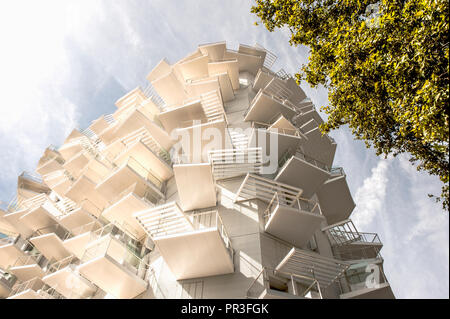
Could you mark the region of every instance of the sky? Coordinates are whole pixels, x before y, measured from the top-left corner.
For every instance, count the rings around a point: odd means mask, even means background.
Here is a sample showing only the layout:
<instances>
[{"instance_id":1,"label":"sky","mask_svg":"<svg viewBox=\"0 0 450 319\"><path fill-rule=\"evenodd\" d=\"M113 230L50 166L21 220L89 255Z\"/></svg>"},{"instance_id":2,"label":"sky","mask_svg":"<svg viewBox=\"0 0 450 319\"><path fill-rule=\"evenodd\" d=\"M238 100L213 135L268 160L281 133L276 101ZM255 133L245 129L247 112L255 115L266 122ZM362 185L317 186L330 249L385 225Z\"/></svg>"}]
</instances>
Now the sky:
<instances>
[{"instance_id":1,"label":"sky","mask_svg":"<svg viewBox=\"0 0 450 319\"><path fill-rule=\"evenodd\" d=\"M290 47L288 30L279 30L270 34L263 26L255 26L256 16L250 13L251 1L239 0L228 1L208 0L197 1L165 0L139 1L125 0L105 1L89 0L25 1L18 0L0 2L0 98L0 148L0 200L9 201L14 195L18 175L24 170L33 171L44 149L50 144L59 146L73 128L85 128L100 115L114 112L116 100L139 85L146 85L145 77L162 58L166 58L172 63L195 50L198 44L227 40L228 48L236 49L239 43L253 45L258 43L279 56L272 70L283 69L292 74L304 63L308 62L308 47ZM363 142L354 140L349 130L344 127L330 134L338 143L334 165L344 167L351 192L357 205L351 217L360 231L378 233L384 245L382 251L385 273L397 298L449 298L449 217L440 204L427 197L428 192L439 196L441 184L437 178L418 171L409 163L407 155L386 159L377 157L372 149L366 149ZM322 88L313 89L303 82L302 87L318 108L327 104L327 92Z\"/></svg>"}]
</instances>

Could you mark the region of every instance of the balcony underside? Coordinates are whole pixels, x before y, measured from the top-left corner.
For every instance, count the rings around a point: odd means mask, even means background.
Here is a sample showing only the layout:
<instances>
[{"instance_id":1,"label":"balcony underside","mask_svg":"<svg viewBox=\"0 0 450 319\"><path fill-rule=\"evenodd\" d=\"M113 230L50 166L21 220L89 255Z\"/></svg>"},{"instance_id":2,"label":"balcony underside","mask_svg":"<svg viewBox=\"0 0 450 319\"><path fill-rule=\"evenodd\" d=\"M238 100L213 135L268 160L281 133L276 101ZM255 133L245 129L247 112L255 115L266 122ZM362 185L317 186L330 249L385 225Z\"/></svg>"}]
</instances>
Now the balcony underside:
<instances>
[{"instance_id":1,"label":"balcony underside","mask_svg":"<svg viewBox=\"0 0 450 319\"><path fill-rule=\"evenodd\" d=\"M270 74L270 73L259 70L256 76L254 81L253 86L254 91L258 92L260 89L264 89L271 80L273 80L274 76L275 75Z\"/></svg>"},{"instance_id":2,"label":"balcony underside","mask_svg":"<svg viewBox=\"0 0 450 319\"><path fill-rule=\"evenodd\" d=\"M78 178L83 168L87 165L90 160L90 156L84 150L79 153L75 155L67 161L65 162L63 166L74 178Z\"/></svg>"},{"instance_id":3,"label":"balcony underside","mask_svg":"<svg viewBox=\"0 0 450 319\"><path fill-rule=\"evenodd\" d=\"M96 186L95 190L101 195L105 198L109 199L110 201L116 198L129 187L135 184L138 190L142 190L147 187L150 187L159 197L165 197L158 188L150 182L144 179L144 178L128 165L126 164L112 173L104 180Z\"/></svg>"},{"instance_id":4,"label":"balcony underside","mask_svg":"<svg viewBox=\"0 0 450 319\"><path fill-rule=\"evenodd\" d=\"M44 297L37 292L31 289L28 289L20 293L7 298L8 299L44 299Z\"/></svg>"},{"instance_id":5,"label":"balcony underside","mask_svg":"<svg viewBox=\"0 0 450 319\"><path fill-rule=\"evenodd\" d=\"M253 101L250 109L246 116L245 115L244 121L253 121L265 123L269 123L274 117L281 114L286 118L290 119L296 114L295 111L278 101L274 99L270 96L262 92L261 94L257 95Z\"/></svg>"},{"instance_id":6,"label":"balcony underside","mask_svg":"<svg viewBox=\"0 0 450 319\"><path fill-rule=\"evenodd\" d=\"M173 166L181 207L185 211L210 207L215 206L217 200L216 195L216 191L212 173L211 166L209 163L203 163L199 164L189 164L175 165ZM194 188L193 181L203 181L200 183L196 183Z\"/></svg>"},{"instance_id":7,"label":"balcony underside","mask_svg":"<svg viewBox=\"0 0 450 319\"><path fill-rule=\"evenodd\" d=\"M339 295L341 299L395 299L393 292L389 283L381 283L378 288L365 288Z\"/></svg>"},{"instance_id":8,"label":"balcony underside","mask_svg":"<svg viewBox=\"0 0 450 319\"><path fill-rule=\"evenodd\" d=\"M173 130L181 126L182 122L187 121L192 121L207 118L203 110L200 100L199 101L194 102L168 110L159 114L159 119L166 130L169 133Z\"/></svg>"},{"instance_id":9,"label":"balcony underside","mask_svg":"<svg viewBox=\"0 0 450 319\"><path fill-rule=\"evenodd\" d=\"M66 144L63 144L58 150L58 151L64 159L66 161L68 161L78 153L82 151L83 151L83 147L80 143L74 142L70 142Z\"/></svg>"},{"instance_id":10,"label":"balcony underside","mask_svg":"<svg viewBox=\"0 0 450 319\"><path fill-rule=\"evenodd\" d=\"M70 231L72 231L81 226L84 225L88 224L95 221L96 219L84 209L82 208L78 208L60 218L59 222L64 228Z\"/></svg>"},{"instance_id":11,"label":"balcony underside","mask_svg":"<svg viewBox=\"0 0 450 319\"><path fill-rule=\"evenodd\" d=\"M66 240L63 243L65 248L70 254L75 255L78 259L82 258L85 251L86 247L88 244L92 239L92 232L88 231L76 236Z\"/></svg>"},{"instance_id":12,"label":"balcony underside","mask_svg":"<svg viewBox=\"0 0 450 319\"><path fill-rule=\"evenodd\" d=\"M177 129L176 131L179 136L187 136L181 140L181 146L188 162L195 163L208 162L208 151L212 149L223 149L226 144L228 135L228 131L224 120L217 120L184 128Z\"/></svg>"},{"instance_id":13,"label":"balcony underside","mask_svg":"<svg viewBox=\"0 0 450 319\"><path fill-rule=\"evenodd\" d=\"M159 237L153 239L168 266L177 280L228 274L234 271L233 261L217 229L214 228L194 231L182 234Z\"/></svg>"},{"instance_id":14,"label":"balcony underside","mask_svg":"<svg viewBox=\"0 0 450 319\"><path fill-rule=\"evenodd\" d=\"M298 247L304 247L311 238L316 230L320 228L321 223L326 219L322 216L317 214L304 211L299 211L298 208L293 208L280 205L277 205L274 210L270 218L265 226L265 231Z\"/></svg>"},{"instance_id":15,"label":"balcony underside","mask_svg":"<svg viewBox=\"0 0 450 319\"><path fill-rule=\"evenodd\" d=\"M298 296L284 292L268 288L269 289L265 289L258 298L259 299L306 299L308 298Z\"/></svg>"},{"instance_id":16,"label":"balcony underside","mask_svg":"<svg viewBox=\"0 0 450 319\"><path fill-rule=\"evenodd\" d=\"M55 272L45 276L42 280L48 285L54 288L60 294L67 298L74 299L87 298L91 296L95 293L96 289L95 285L94 285L85 278L82 277L78 272L75 265L70 265Z\"/></svg>"},{"instance_id":17,"label":"balcony underside","mask_svg":"<svg viewBox=\"0 0 450 319\"><path fill-rule=\"evenodd\" d=\"M345 176L333 178L324 183L317 191L318 198L321 206L322 213L326 218L329 225L334 224L346 219L349 217L355 206L354 202L347 184Z\"/></svg>"},{"instance_id":18,"label":"balcony underside","mask_svg":"<svg viewBox=\"0 0 450 319\"><path fill-rule=\"evenodd\" d=\"M304 113L296 119L296 125L300 127L312 120L313 120L319 125L323 123L323 119L320 116L318 112L314 109L313 109Z\"/></svg>"},{"instance_id":19,"label":"balcony underside","mask_svg":"<svg viewBox=\"0 0 450 319\"><path fill-rule=\"evenodd\" d=\"M283 166L275 178L274 180L297 187L303 190L302 197L309 198L315 194L317 190L330 176L328 172L301 159L293 156Z\"/></svg>"},{"instance_id":20,"label":"balcony underside","mask_svg":"<svg viewBox=\"0 0 450 319\"><path fill-rule=\"evenodd\" d=\"M0 267L4 269L6 269L10 266L14 264L19 258L24 258L28 256L14 244L8 244L6 245L0 246Z\"/></svg>"},{"instance_id":21,"label":"balcony underside","mask_svg":"<svg viewBox=\"0 0 450 319\"><path fill-rule=\"evenodd\" d=\"M210 61L214 61L221 60L224 58L224 54L226 50L226 42L218 42L216 43L212 43L201 45L198 46L198 48L202 54L206 55L209 57Z\"/></svg>"},{"instance_id":22,"label":"balcony underside","mask_svg":"<svg viewBox=\"0 0 450 319\"><path fill-rule=\"evenodd\" d=\"M139 141L122 154L118 156L119 157L113 161L119 166L126 162L130 156L136 160L146 169L151 171L156 174L158 178L164 181L169 179L173 176L173 172L170 166L163 160L158 156L153 153L145 144Z\"/></svg>"},{"instance_id":23,"label":"balcony underside","mask_svg":"<svg viewBox=\"0 0 450 319\"><path fill-rule=\"evenodd\" d=\"M54 259L55 260L60 260L69 256L70 256L70 252L65 248L62 240L54 233L47 234L31 238L30 241L48 260Z\"/></svg>"},{"instance_id":24,"label":"balcony underside","mask_svg":"<svg viewBox=\"0 0 450 319\"><path fill-rule=\"evenodd\" d=\"M49 208L51 204L47 203L44 205L42 205L29 211L28 213L23 215L20 219L25 225L34 231L56 225L58 222L54 215L49 212L45 207ZM53 208L55 210L57 209Z\"/></svg>"},{"instance_id":25,"label":"balcony underside","mask_svg":"<svg viewBox=\"0 0 450 319\"><path fill-rule=\"evenodd\" d=\"M117 298L124 299L134 298L145 291L147 287L147 283L136 275L127 270L124 266L120 264L114 259L108 255L104 255L82 264L79 268L80 273L103 290Z\"/></svg>"},{"instance_id":26,"label":"balcony underside","mask_svg":"<svg viewBox=\"0 0 450 319\"><path fill-rule=\"evenodd\" d=\"M330 140L327 136L323 136L318 127L317 127L305 133L307 140L306 142L302 143L302 148L304 153L309 156L325 164L326 166L331 167L333 162L336 149L337 145Z\"/></svg>"},{"instance_id":27,"label":"balcony underside","mask_svg":"<svg viewBox=\"0 0 450 319\"><path fill-rule=\"evenodd\" d=\"M116 224L120 228L124 228L123 230L130 233L138 239L143 237L145 233L133 214L140 211L147 209L153 206L152 204L133 193L129 193L112 205L104 210L102 216L111 222Z\"/></svg>"},{"instance_id":28,"label":"balcony underside","mask_svg":"<svg viewBox=\"0 0 450 319\"><path fill-rule=\"evenodd\" d=\"M348 263L331 258L326 257L316 253L300 249L294 247L279 264L276 268L276 271L282 273L299 275L307 278L312 276L311 275L314 271L314 278L319 282L322 289L326 288L345 272L345 270L349 267ZM303 281L298 278L299 283Z\"/></svg>"},{"instance_id":29,"label":"balcony underside","mask_svg":"<svg viewBox=\"0 0 450 319\"><path fill-rule=\"evenodd\" d=\"M209 74L208 69L208 65L209 57L205 55L204 56L200 56L184 62L176 64L177 69L179 70L185 81L193 79L207 77Z\"/></svg>"},{"instance_id":30,"label":"balcony underside","mask_svg":"<svg viewBox=\"0 0 450 319\"><path fill-rule=\"evenodd\" d=\"M173 71L170 72L162 76L157 79L151 81L152 85L157 92L159 96L163 99L167 106L168 105L181 104L187 97L184 90L182 85L175 75Z\"/></svg>"},{"instance_id":31,"label":"balcony underside","mask_svg":"<svg viewBox=\"0 0 450 319\"><path fill-rule=\"evenodd\" d=\"M65 196L74 201L79 203L86 199L87 199L100 209L101 209L107 205L107 201L102 197L96 189L96 184L86 177L87 176L82 175L78 180L74 182L70 189L66 192Z\"/></svg>"},{"instance_id":32,"label":"balcony underside","mask_svg":"<svg viewBox=\"0 0 450 319\"><path fill-rule=\"evenodd\" d=\"M17 277L20 282L24 282L32 279L36 277L42 278L45 274L45 273L40 266L34 263L34 264L19 266L12 267L8 270L12 273Z\"/></svg>"},{"instance_id":33,"label":"balcony underside","mask_svg":"<svg viewBox=\"0 0 450 319\"><path fill-rule=\"evenodd\" d=\"M15 228L20 234L26 238L30 236L33 232L33 230L24 224L20 219L21 217L29 212L29 209L23 209L21 210L16 212L10 213L4 215L3 218Z\"/></svg>"},{"instance_id":34,"label":"balcony underside","mask_svg":"<svg viewBox=\"0 0 450 319\"><path fill-rule=\"evenodd\" d=\"M57 183L52 187L52 190L58 194L58 195L63 196L70 188L73 184L73 183L69 178L65 176L61 176L61 177Z\"/></svg>"},{"instance_id":35,"label":"balcony underside","mask_svg":"<svg viewBox=\"0 0 450 319\"><path fill-rule=\"evenodd\" d=\"M63 167L56 159L53 159L49 160L44 164L37 168L36 171L38 173L42 176L53 172L59 170L63 169Z\"/></svg>"},{"instance_id":36,"label":"balcony underside","mask_svg":"<svg viewBox=\"0 0 450 319\"><path fill-rule=\"evenodd\" d=\"M226 57L230 59L237 59L238 62L239 72L248 72L254 75L256 75L257 74L259 69L263 66L264 61L264 57L254 55L245 53L243 52L235 52L227 51L225 54Z\"/></svg>"},{"instance_id":37,"label":"balcony underside","mask_svg":"<svg viewBox=\"0 0 450 319\"><path fill-rule=\"evenodd\" d=\"M240 88L239 79L239 67L238 62L235 58L231 60L216 62L209 62L208 65L209 74L210 76L215 75L226 73L227 73L231 81L232 86L233 90L237 90Z\"/></svg>"},{"instance_id":38,"label":"balcony underside","mask_svg":"<svg viewBox=\"0 0 450 319\"><path fill-rule=\"evenodd\" d=\"M273 157L276 162L275 165L278 166L278 162L285 153L285 152L289 150L296 150L302 141L302 138L299 136L295 136L288 134L283 134L279 132L274 132L263 129L254 129L249 139L249 147L262 147L263 160L269 157ZM274 148L272 150L271 146Z\"/></svg>"}]
</instances>

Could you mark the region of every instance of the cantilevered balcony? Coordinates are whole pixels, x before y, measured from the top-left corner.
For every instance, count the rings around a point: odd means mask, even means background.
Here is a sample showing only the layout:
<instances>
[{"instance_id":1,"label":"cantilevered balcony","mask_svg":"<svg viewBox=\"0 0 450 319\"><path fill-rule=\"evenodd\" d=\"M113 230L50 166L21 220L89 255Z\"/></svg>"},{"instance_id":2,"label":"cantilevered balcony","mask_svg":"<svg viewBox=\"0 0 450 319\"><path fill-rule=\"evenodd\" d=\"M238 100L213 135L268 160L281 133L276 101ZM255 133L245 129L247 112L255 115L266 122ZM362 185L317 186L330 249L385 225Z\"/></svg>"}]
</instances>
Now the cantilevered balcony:
<instances>
[{"instance_id":1,"label":"cantilevered balcony","mask_svg":"<svg viewBox=\"0 0 450 319\"><path fill-rule=\"evenodd\" d=\"M321 214L320 207L318 204L306 199L298 198L294 204L289 206L288 201L283 194L276 192L263 215L265 231L297 247L304 247L311 238L316 230L319 229L321 224L325 219Z\"/></svg>"},{"instance_id":2,"label":"cantilevered balcony","mask_svg":"<svg viewBox=\"0 0 450 319\"><path fill-rule=\"evenodd\" d=\"M230 241L219 214L216 209L188 213L184 213L174 201L142 212L136 213L135 216L143 228L153 241L177 280L218 275L232 273L234 269L233 260L233 252Z\"/></svg>"},{"instance_id":3,"label":"cantilevered balcony","mask_svg":"<svg viewBox=\"0 0 450 319\"><path fill-rule=\"evenodd\" d=\"M17 185L17 194L18 198L23 199L27 199L35 196L41 193L50 193L50 188L43 182L42 177L37 174L23 171L20 176L19 174Z\"/></svg>"},{"instance_id":4,"label":"cantilevered balcony","mask_svg":"<svg viewBox=\"0 0 450 319\"><path fill-rule=\"evenodd\" d=\"M20 282L24 282L36 277L42 278L46 271L49 264L49 260L42 255L35 247L30 251L26 251L27 254L19 257L8 269L11 273L15 275Z\"/></svg>"},{"instance_id":5,"label":"cantilevered balcony","mask_svg":"<svg viewBox=\"0 0 450 319\"><path fill-rule=\"evenodd\" d=\"M63 196L66 192L71 186L75 180L75 178L67 171L63 168L64 169L57 170L42 177L45 182L52 190L53 191L61 196Z\"/></svg>"},{"instance_id":6,"label":"cantilevered balcony","mask_svg":"<svg viewBox=\"0 0 450 319\"><path fill-rule=\"evenodd\" d=\"M72 176L76 179L77 178L81 175L83 168L88 164L92 157L92 153L91 155L87 150L84 149L79 152L67 160L65 162L63 166L64 169Z\"/></svg>"},{"instance_id":7,"label":"cantilevered balcony","mask_svg":"<svg viewBox=\"0 0 450 319\"><path fill-rule=\"evenodd\" d=\"M0 268L6 269L15 263L19 258L23 257L25 258L34 253L35 251L33 246L20 236L15 237L8 237L0 239Z\"/></svg>"},{"instance_id":8,"label":"cantilevered balcony","mask_svg":"<svg viewBox=\"0 0 450 319\"><path fill-rule=\"evenodd\" d=\"M290 273L285 273L264 267L260 274L255 279L247 291L246 296L249 299L322 299L322 294L319 282L310 276L308 277Z\"/></svg>"},{"instance_id":9,"label":"cantilevered balcony","mask_svg":"<svg viewBox=\"0 0 450 319\"><path fill-rule=\"evenodd\" d=\"M53 225L36 230L30 237L30 242L49 260L60 260L69 256L70 256L70 252L66 249L63 242L68 236L71 233L60 224L55 224Z\"/></svg>"},{"instance_id":10,"label":"cantilevered balcony","mask_svg":"<svg viewBox=\"0 0 450 319\"><path fill-rule=\"evenodd\" d=\"M119 195L116 199L111 202L112 204L103 211L102 216L104 218L110 222L116 224L119 228L123 228L122 230L127 232L137 239L140 239L145 236L145 232L142 229L133 215L135 213L152 207L158 203L159 197L155 196L154 191L148 187L144 190L136 188L137 184L133 184Z\"/></svg>"},{"instance_id":11,"label":"cantilevered balcony","mask_svg":"<svg viewBox=\"0 0 450 319\"><path fill-rule=\"evenodd\" d=\"M38 173L42 176L53 172L62 169L62 165L64 164L64 160L57 150L52 147L48 147L45 151L43 155L40 159L37 166L36 171Z\"/></svg>"},{"instance_id":12,"label":"cantilevered balcony","mask_svg":"<svg viewBox=\"0 0 450 319\"><path fill-rule=\"evenodd\" d=\"M295 151L305 139L300 132L295 132L295 134L291 131L274 129L270 130L262 128L254 128L249 138L249 147L261 147L262 157L264 165L263 174L272 174L276 173L278 167L283 165L285 161L288 157L292 156Z\"/></svg>"},{"instance_id":13,"label":"cantilevered balcony","mask_svg":"<svg viewBox=\"0 0 450 319\"><path fill-rule=\"evenodd\" d=\"M147 284L143 279L145 275L147 267L146 263L143 259L145 252L142 254L142 246L133 239L121 231L112 224L96 231L95 234L99 238L90 242L87 246L79 267L79 272L93 283L111 295L117 298L133 298L142 293L146 290Z\"/></svg>"},{"instance_id":14,"label":"cantilevered balcony","mask_svg":"<svg viewBox=\"0 0 450 319\"><path fill-rule=\"evenodd\" d=\"M336 224L328 226L321 230L326 233L332 247L335 257L342 260L350 260L373 259L379 257L379 253L383 245L376 233L367 233L359 232L351 220L348 219Z\"/></svg>"},{"instance_id":15,"label":"cantilevered balcony","mask_svg":"<svg viewBox=\"0 0 450 319\"><path fill-rule=\"evenodd\" d=\"M281 113L285 118L290 119L296 114L296 110L289 101L280 99L276 96L274 96L264 90L260 90L253 99L249 107L244 116L244 121L253 121L266 123L270 123L274 118L279 116Z\"/></svg>"},{"instance_id":16,"label":"cantilevered balcony","mask_svg":"<svg viewBox=\"0 0 450 319\"><path fill-rule=\"evenodd\" d=\"M311 277L319 282L321 289L325 289L341 277L342 277L345 271L350 265L349 263L332 258L326 257L317 253L293 247L287 255L281 261L275 269L276 272L291 274L300 276L298 281L303 283L302 277ZM305 284L309 284L306 281Z\"/></svg>"},{"instance_id":17,"label":"cantilevered balcony","mask_svg":"<svg viewBox=\"0 0 450 319\"><path fill-rule=\"evenodd\" d=\"M165 198L164 191L164 182L152 171L146 168L138 161L130 156L126 162L112 171L105 179L96 186L95 190L106 199L112 199L116 198L128 188L133 185L136 185L136 189L140 192L144 192L147 188L153 191L155 197L161 199Z\"/></svg>"},{"instance_id":18,"label":"cantilevered balcony","mask_svg":"<svg viewBox=\"0 0 450 319\"><path fill-rule=\"evenodd\" d=\"M151 135L147 129L144 127L133 132L121 139L115 142L108 147L108 153L111 160L115 165L119 166L128 160L129 157L132 157L138 161L143 167L152 171L162 180L166 180L173 176L170 155Z\"/></svg>"},{"instance_id":19,"label":"cantilevered balcony","mask_svg":"<svg viewBox=\"0 0 450 319\"><path fill-rule=\"evenodd\" d=\"M81 202L86 199L96 207L101 210L107 205L107 200L96 190L97 183L95 182L85 174L83 174L76 180L66 192L64 196L76 202Z\"/></svg>"},{"instance_id":20,"label":"cantilevered balcony","mask_svg":"<svg viewBox=\"0 0 450 319\"><path fill-rule=\"evenodd\" d=\"M17 281L17 277L10 273L0 268L0 298L6 298L10 295L12 288L16 282Z\"/></svg>"},{"instance_id":21,"label":"cantilevered balcony","mask_svg":"<svg viewBox=\"0 0 450 319\"><path fill-rule=\"evenodd\" d=\"M209 151L209 162L212 166L212 172L215 180L224 179L252 173L260 174L262 165L262 150L259 146L255 148L231 149L213 150Z\"/></svg>"},{"instance_id":22,"label":"cantilevered balcony","mask_svg":"<svg viewBox=\"0 0 450 319\"><path fill-rule=\"evenodd\" d=\"M240 88L239 79L239 64L237 59L225 59L220 61L210 62L208 63L208 67L209 75L211 76L219 74L227 73L231 81L232 86L233 90L237 90Z\"/></svg>"},{"instance_id":23,"label":"cantilevered balcony","mask_svg":"<svg viewBox=\"0 0 450 319\"><path fill-rule=\"evenodd\" d=\"M197 164L181 164L173 166L176 184L177 186L180 203L182 208L186 211L216 206L217 200L215 184L212 171L211 164L207 163L201 163ZM201 180L202 182L193 187L192 180Z\"/></svg>"},{"instance_id":24,"label":"cantilevered balcony","mask_svg":"<svg viewBox=\"0 0 450 319\"><path fill-rule=\"evenodd\" d=\"M21 283L17 283L12 289L7 299L45 299L41 294L42 289L44 288L45 284L40 278L34 278L27 281Z\"/></svg>"},{"instance_id":25,"label":"cantilevered balcony","mask_svg":"<svg viewBox=\"0 0 450 319\"><path fill-rule=\"evenodd\" d=\"M64 246L70 254L75 256L79 259L81 259L85 251L88 244L94 239L98 238L97 234L99 229L102 229L104 225L95 220L90 222L73 229L70 233L67 234L63 242Z\"/></svg>"},{"instance_id":26,"label":"cantilevered balcony","mask_svg":"<svg viewBox=\"0 0 450 319\"><path fill-rule=\"evenodd\" d=\"M297 200L302 195L302 190L298 188L256 175L248 173L244 179L235 195L234 202L240 202L252 200L260 200L268 204L271 203L277 193L283 194L283 199L285 206L292 207L297 204Z\"/></svg>"},{"instance_id":27,"label":"cantilevered balcony","mask_svg":"<svg viewBox=\"0 0 450 319\"><path fill-rule=\"evenodd\" d=\"M74 256L69 256L51 264L42 280L44 282L49 286L55 289L60 294L69 299L76 299L89 298L97 291L97 287L79 273L80 260Z\"/></svg>"},{"instance_id":28,"label":"cantilevered balcony","mask_svg":"<svg viewBox=\"0 0 450 319\"><path fill-rule=\"evenodd\" d=\"M393 292L383 270L383 263L381 259L375 259L352 264L345 272L345 277L346 283L342 284L344 290L340 297L342 299L395 299Z\"/></svg>"},{"instance_id":29,"label":"cantilevered balcony","mask_svg":"<svg viewBox=\"0 0 450 319\"><path fill-rule=\"evenodd\" d=\"M182 83L177 76L175 71L173 67L168 64L164 59L148 74L147 79L152 85L159 95L164 101L168 105L179 104L188 97L187 96Z\"/></svg>"},{"instance_id":30,"label":"cantilevered balcony","mask_svg":"<svg viewBox=\"0 0 450 319\"><path fill-rule=\"evenodd\" d=\"M322 186L317 190L317 194L319 201L321 204L322 213L327 219L328 224L335 224L348 218L353 210L355 205L348 186L345 175L341 169L332 169L330 178L322 184Z\"/></svg>"},{"instance_id":31,"label":"cantilevered balcony","mask_svg":"<svg viewBox=\"0 0 450 319\"><path fill-rule=\"evenodd\" d=\"M240 46L239 51L230 50L230 49L226 50L224 57L226 59L234 59L238 61L239 72L248 72L254 75L256 75L259 69L263 67L264 62L264 58L265 52L257 55L249 54L248 51L242 51L242 46Z\"/></svg>"},{"instance_id":32,"label":"cantilevered balcony","mask_svg":"<svg viewBox=\"0 0 450 319\"><path fill-rule=\"evenodd\" d=\"M325 164L320 162L309 156L297 151L293 156L289 157L279 171L275 178L276 181L282 182L303 189L303 195L306 198L311 198L323 183L330 178L329 168Z\"/></svg>"},{"instance_id":33,"label":"cantilevered balcony","mask_svg":"<svg viewBox=\"0 0 450 319\"><path fill-rule=\"evenodd\" d=\"M300 129L306 138L306 142L302 143L302 153L303 153L323 163L328 167L332 166L334 158L337 145L333 139L327 135L323 135L318 125L320 125L314 120L312 120L307 123L303 125Z\"/></svg>"}]
</instances>

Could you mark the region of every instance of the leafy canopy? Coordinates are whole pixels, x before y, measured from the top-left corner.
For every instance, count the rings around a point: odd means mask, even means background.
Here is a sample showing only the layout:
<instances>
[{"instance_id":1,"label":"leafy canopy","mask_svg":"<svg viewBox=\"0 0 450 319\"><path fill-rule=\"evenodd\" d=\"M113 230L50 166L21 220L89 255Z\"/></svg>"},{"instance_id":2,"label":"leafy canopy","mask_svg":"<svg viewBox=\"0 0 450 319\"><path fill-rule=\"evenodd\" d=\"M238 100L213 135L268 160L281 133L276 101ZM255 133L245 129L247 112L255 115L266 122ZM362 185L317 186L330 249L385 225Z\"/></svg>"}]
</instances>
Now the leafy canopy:
<instances>
[{"instance_id":1,"label":"leafy canopy","mask_svg":"<svg viewBox=\"0 0 450 319\"><path fill-rule=\"evenodd\" d=\"M367 147L374 147L378 155L409 153L411 157L410 161L418 164L417 168L439 177L443 184L441 197L435 198L442 201L444 209L448 208L449 200L449 142L449 129L447 104L449 96L449 79L448 0L411 0L407 1L389 0L376 1L340 0L257 0L251 11L257 15L270 32L278 28L288 27L291 32L290 45L304 44L310 48L309 63L301 67L296 77L298 82L305 80L314 87L322 83L329 91L329 105L320 108L330 116L321 127L324 134L347 123L356 138L365 141Z\"/></svg>"}]
</instances>

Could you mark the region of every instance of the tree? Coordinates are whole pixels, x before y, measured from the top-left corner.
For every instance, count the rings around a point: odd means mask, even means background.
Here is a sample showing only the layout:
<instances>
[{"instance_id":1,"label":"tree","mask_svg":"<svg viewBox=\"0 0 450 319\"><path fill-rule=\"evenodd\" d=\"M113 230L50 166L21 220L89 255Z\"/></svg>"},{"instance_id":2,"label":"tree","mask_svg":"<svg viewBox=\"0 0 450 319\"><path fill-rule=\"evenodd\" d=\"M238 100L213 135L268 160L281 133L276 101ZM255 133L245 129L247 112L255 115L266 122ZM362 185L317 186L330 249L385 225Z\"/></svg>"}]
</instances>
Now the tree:
<instances>
[{"instance_id":1,"label":"tree","mask_svg":"<svg viewBox=\"0 0 450 319\"><path fill-rule=\"evenodd\" d=\"M342 0L257 0L251 10L271 32L278 28L288 27L291 33L290 45L304 44L310 48L310 57L307 65L303 65L296 75L297 84L305 79L313 88L321 84L329 91L329 104L321 108L329 117L320 127L324 134L347 123L357 139L364 140L367 147L374 147L377 155L409 153L411 162L418 164L417 169L439 177L443 184L441 197L435 195L437 201L442 200L443 208L448 210L449 198L449 130L448 115L449 81L448 0L411 0L407 1L391 0L374 1Z\"/></svg>"}]
</instances>

